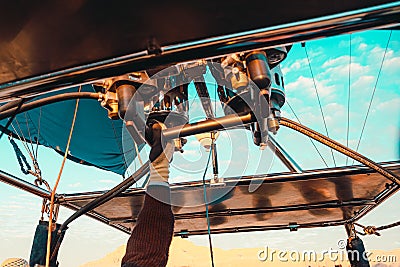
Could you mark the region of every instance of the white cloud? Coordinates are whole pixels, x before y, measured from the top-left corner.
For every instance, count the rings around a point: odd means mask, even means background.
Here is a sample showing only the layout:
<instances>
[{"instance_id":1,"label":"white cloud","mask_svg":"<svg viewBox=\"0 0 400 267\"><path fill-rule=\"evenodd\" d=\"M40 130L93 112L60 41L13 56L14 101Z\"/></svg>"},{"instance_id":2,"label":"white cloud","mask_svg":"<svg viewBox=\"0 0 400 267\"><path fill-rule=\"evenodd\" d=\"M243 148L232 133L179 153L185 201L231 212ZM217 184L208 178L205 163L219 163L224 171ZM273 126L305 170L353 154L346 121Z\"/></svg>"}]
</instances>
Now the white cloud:
<instances>
[{"instance_id":1,"label":"white cloud","mask_svg":"<svg viewBox=\"0 0 400 267\"><path fill-rule=\"evenodd\" d=\"M376 110L381 111L386 111L393 112L396 107L400 107L400 98L396 98L383 102L379 103L376 107Z\"/></svg>"},{"instance_id":2,"label":"white cloud","mask_svg":"<svg viewBox=\"0 0 400 267\"><path fill-rule=\"evenodd\" d=\"M194 139L190 141L184 146L187 147L189 146L194 147L198 147L199 145L199 143L197 139Z\"/></svg>"},{"instance_id":3,"label":"white cloud","mask_svg":"<svg viewBox=\"0 0 400 267\"><path fill-rule=\"evenodd\" d=\"M344 115L346 110L344 106L338 103L333 102L328 104L324 107L324 110L329 114L334 114L336 116L340 116Z\"/></svg>"},{"instance_id":4,"label":"white cloud","mask_svg":"<svg viewBox=\"0 0 400 267\"><path fill-rule=\"evenodd\" d=\"M79 182L75 182L77 183L69 184L68 183L68 187L75 188L79 187L80 185L81 187L81 183Z\"/></svg>"},{"instance_id":5,"label":"white cloud","mask_svg":"<svg viewBox=\"0 0 400 267\"><path fill-rule=\"evenodd\" d=\"M349 76L349 61L346 61L348 62L338 65L333 65L320 75L324 77L326 76L324 75L328 75L328 77L334 77L337 79L342 80ZM370 72L370 67L368 66L361 65L360 63L356 62L353 61L350 66L351 76L356 76L363 75Z\"/></svg>"},{"instance_id":6,"label":"white cloud","mask_svg":"<svg viewBox=\"0 0 400 267\"><path fill-rule=\"evenodd\" d=\"M365 50L368 46L368 45L364 43L360 43L358 47L359 50Z\"/></svg>"},{"instance_id":7,"label":"white cloud","mask_svg":"<svg viewBox=\"0 0 400 267\"><path fill-rule=\"evenodd\" d=\"M349 62L350 57L347 55L343 56L341 56L336 58L330 59L324 62L324 65L323 63L322 68L325 68L334 66L339 65L348 64ZM352 59L353 60L354 60L353 56Z\"/></svg>"},{"instance_id":8,"label":"white cloud","mask_svg":"<svg viewBox=\"0 0 400 267\"><path fill-rule=\"evenodd\" d=\"M102 179L104 180L99 180L100 183L110 184L114 184L117 182L109 179Z\"/></svg>"},{"instance_id":9,"label":"white cloud","mask_svg":"<svg viewBox=\"0 0 400 267\"><path fill-rule=\"evenodd\" d=\"M290 72L299 70L300 69L303 67L308 65L308 60L305 58L301 58L303 59L299 59L294 62L287 67L284 67L282 70L283 74L285 75Z\"/></svg>"},{"instance_id":10,"label":"white cloud","mask_svg":"<svg viewBox=\"0 0 400 267\"><path fill-rule=\"evenodd\" d=\"M315 97L316 95L313 79L309 77L300 76L295 82L289 83L286 85L286 89L288 92L291 91L301 91L306 92L307 96L310 96ZM326 80L317 80L315 81L318 93L321 98L326 97L332 95L336 87L332 85L328 85L328 81Z\"/></svg>"},{"instance_id":11,"label":"white cloud","mask_svg":"<svg viewBox=\"0 0 400 267\"><path fill-rule=\"evenodd\" d=\"M389 56L385 58L384 65L385 71L391 70L397 73L399 73L398 72L400 68L400 56L398 57L393 57Z\"/></svg>"},{"instance_id":12,"label":"white cloud","mask_svg":"<svg viewBox=\"0 0 400 267\"><path fill-rule=\"evenodd\" d=\"M376 46L370 50L366 51L369 53L366 55L369 64L374 65L377 67L381 64L384 54L385 56L385 61L389 60L387 59L396 58L395 53L392 49L388 48L385 55L385 48L378 46Z\"/></svg>"},{"instance_id":13,"label":"white cloud","mask_svg":"<svg viewBox=\"0 0 400 267\"><path fill-rule=\"evenodd\" d=\"M349 40L347 39L345 40L343 40L339 42L338 47L340 48L344 48L349 47Z\"/></svg>"},{"instance_id":14,"label":"white cloud","mask_svg":"<svg viewBox=\"0 0 400 267\"><path fill-rule=\"evenodd\" d=\"M364 76L360 76L356 81L352 83L352 89L355 90L360 90L365 91L366 88L371 88L373 85L376 79L377 78L373 76L369 76L365 75Z\"/></svg>"},{"instance_id":15,"label":"white cloud","mask_svg":"<svg viewBox=\"0 0 400 267\"><path fill-rule=\"evenodd\" d=\"M201 156L201 151L200 153L199 149L185 149L184 147L184 151L182 155L184 157L189 157L187 156L191 157L195 156L197 157ZM200 144L199 143L197 147L199 148Z\"/></svg>"},{"instance_id":16,"label":"white cloud","mask_svg":"<svg viewBox=\"0 0 400 267\"><path fill-rule=\"evenodd\" d=\"M358 43L363 43L364 41L363 37L357 36L352 35L351 40L351 42L352 46L353 46ZM338 47L343 48L348 48L350 44L350 40L347 35L344 40L340 41Z\"/></svg>"},{"instance_id":17,"label":"white cloud","mask_svg":"<svg viewBox=\"0 0 400 267\"><path fill-rule=\"evenodd\" d=\"M317 58L322 55L325 55L325 52L322 46L318 46L318 47L313 46L312 49L308 49L308 53L310 58L312 59L313 58Z\"/></svg>"}]
</instances>

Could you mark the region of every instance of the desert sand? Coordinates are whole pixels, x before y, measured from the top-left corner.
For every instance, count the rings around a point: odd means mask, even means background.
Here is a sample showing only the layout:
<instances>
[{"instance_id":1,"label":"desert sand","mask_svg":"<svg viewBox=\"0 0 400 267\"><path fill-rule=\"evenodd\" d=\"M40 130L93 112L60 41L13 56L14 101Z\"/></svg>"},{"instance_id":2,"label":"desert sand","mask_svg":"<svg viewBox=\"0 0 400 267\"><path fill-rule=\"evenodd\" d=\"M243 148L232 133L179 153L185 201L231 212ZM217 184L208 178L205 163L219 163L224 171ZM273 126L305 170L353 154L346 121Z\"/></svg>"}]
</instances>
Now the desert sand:
<instances>
[{"instance_id":1,"label":"desert sand","mask_svg":"<svg viewBox=\"0 0 400 267\"><path fill-rule=\"evenodd\" d=\"M341 266L345 267L349 266L349 261L339 261L333 262L328 259L316 262L303 261L297 262L290 261L286 262L282 262L276 259L271 262L270 260L260 261L257 256L260 248L252 248L225 250L218 248L214 248L214 258L215 266L233 267L246 266L263 266L286 267L290 266L297 267L320 267ZM171 246L168 267L207 267L211 266L209 248L204 246L198 246L186 239L174 238ZM126 246L122 245L118 249L101 259L81 265L80 267L120 267L121 259L125 252ZM374 255L392 255L396 256L396 263L371 263L371 267L400 267L400 249L390 251L372 251ZM320 258L318 254L317 259Z\"/></svg>"}]
</instances>

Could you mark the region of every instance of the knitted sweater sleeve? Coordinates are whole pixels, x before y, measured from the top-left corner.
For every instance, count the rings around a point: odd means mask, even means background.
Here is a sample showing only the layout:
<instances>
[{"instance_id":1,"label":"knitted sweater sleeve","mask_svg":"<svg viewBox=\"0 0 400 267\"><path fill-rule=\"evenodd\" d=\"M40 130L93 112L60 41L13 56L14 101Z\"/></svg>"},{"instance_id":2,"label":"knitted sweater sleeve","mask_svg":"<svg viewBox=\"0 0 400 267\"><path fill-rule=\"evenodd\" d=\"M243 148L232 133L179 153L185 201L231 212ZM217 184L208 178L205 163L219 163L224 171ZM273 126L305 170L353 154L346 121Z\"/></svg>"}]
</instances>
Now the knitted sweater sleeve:
<instances>
[{"instance_id":1,"label":"knitted sweater sleeve","mask_svg":"<svg viewBox=\"0 0 400 267\"><path fill-rule=\"evenodd\" d=\"M166 266L168 259L169 247L172 240L174 225L174 218L169 201L164 201L166 197L168 199L170 194L170 190L168 186L151 186L147 191L142 209L139 214L136 224L128 241L125 255L122 260L121 267L150 267Z\"/></svg>"}]
</instances>

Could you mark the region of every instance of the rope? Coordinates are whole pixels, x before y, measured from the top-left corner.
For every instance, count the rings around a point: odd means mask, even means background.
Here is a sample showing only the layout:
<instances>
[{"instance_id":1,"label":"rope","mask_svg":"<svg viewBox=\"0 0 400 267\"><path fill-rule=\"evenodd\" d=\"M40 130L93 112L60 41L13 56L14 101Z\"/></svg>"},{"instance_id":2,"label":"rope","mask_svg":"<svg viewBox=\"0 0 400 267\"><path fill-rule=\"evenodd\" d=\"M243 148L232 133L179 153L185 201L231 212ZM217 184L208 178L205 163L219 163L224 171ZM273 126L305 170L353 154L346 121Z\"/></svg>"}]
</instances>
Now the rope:
<instances>
[{"instance_id":1,"label":"rope","mask_svg":"<svg viewBox=\"0 0 400 267\"><path fill-rule=\"evenodd\" d=\"M367 111L366 116L364 120L362 129L358 143L356 148L356 152L358 152L358 151L360 144L364 131L369 114L371 106L373 101L377 86L379 80L383 65L387 52L389 43L391 38L392 32L391 30L389 36L383 56L380 67L374 87L369 104ZM353 162L354 164L354 159Z\"/></svg>"},{"instance_id":2,"label":"rope","mask_svg":"<svg viewBox=\"0 0 400 267\"><path fill-rule=\"evenodd\" d=\"M19 148L17 144L13 139L11 133L9 139L11 144L15 152L21 170L25 175L30 174L34 175L36 177L41 181L41 171L38 163L34 153L33 143L28 123L28 118L25 112L25 118L26 126L28 130L32 151L28 148L27 141L19 124L18 120L15 120L21 134L21 136L13 124L13 120L14 120L23 103L24 103L26 99L22 99L19 102L15 112L8 122L4 129L7 130L10 125L11 125L15 133L24 146L32 160L35 171L33 171L26 158L22 152ZM0 137L4 134L4 130Z\"/></svg>"},{"instance_id":3,"label":"rope","mask_svg":"<svg viewBox=\"0 0 400 267\"><path fill-rule=\"evenodd\" d=\"M209 214L209 210L207 198L207 193L206 188L205 177L207 172L211 157L213 146L211 146L205 170L204 171L202 179L204 192L204 199L206 210L207 229L209 242L210 254L211 262L211 266L214 267L214 259L212 242L211 235L210 223Z\"/></svg>"},{"instance_id":4,"label":"rope","mask_svg":"<svg viewBox=\"0 0 400 267\"><path fill-rule=\"evenodd\" d=\"M12 123L11 125L14 131L17 135L19 140L21 141L25 148L31 159L35 170L33 171L29 165L29 168L27 171L30 175L31 174L37 178L41 180L42 180L41 175L41 171L39 167L39 165L33 153L35 153L34 152L30 150L27 144L28 143L18 122L18 120L16 120L17 125L20 131L21 131L21 135L20 136L18 132ZM25 172L23 171L22 171L23 173ZM17 157L18 159L18 154Z\"/></svg>"},{"instance_id":5,"label":"rope","mask_svg":"<svg viewBox=\"0 0 400 267\"><path fill-rule=\"evenodd\" d=\"M378 227L377 226L377 230L382 230L389 229L395 227L400 226L400 221L398 221L398 222L387 225L382 226Z\"/></svg>"},{"instance_id":6,"label":"rope","mask_svg":"<svg viewBox=\"0 0 400 267\"><path fill-rule=\"evenodd\" d=\"M314 87L319 105L320 110L322 117L326 133L328 138L330 138L326 122L324 115L323 110L320 99L316 84L310 61L306 47L304 42L304 48L307 58L309 67L313 82L314 86ZM333 153L333 149L331 149L331 151L333 162L336 168L336 163L335 158Z\"/></svg>"},{"instance_id":7,"label":"rope","mask_svg":"<svg viewBox=\"0 0 400 267\"><path fill-rule=\"evenodd\" d=\"M25 156L22 152L13 138L9 138L11 145L12 145L16 155L18 162L20 166L21 171L26 175L27 175L30 173L31 167L28 162ZM25 168L26 165L26 170ZM24 165L25 163L25 167Z\"/></svg>"},{"instance_id":8,"label":"rope","mask_svg":"<svg viewBox=\"0 0 400 267\"><path fill-rule=\"evenodd\" d=\"M46 267L49 267L50 262L51 248L52 231L53 223L53 217L54 203L56 191L62 174L65 163L67 158L71 140L75 124L78 109L79 103L79 97L76 101L76 103L73 118L68 139L67 144L59 173L55 184L53 189L51 193L50 206L50 212L48 228L47 248L46 259ZM80 86L79 91L80 92L81 91L81 87Z\"/></svg>"},{"instance_id":9,"label":"rope","mask_svg":"<svg viewBox=\"0 0 400 267\"><path fill-rule=\"evenodd\" d=\"M364 226L358 223L354 223L354 225L356 225L362 228L363 229L363 233L356 231L358 234L365 235L370 235L375 234L373 235L381 236L381 235L378 231L384 230L400 226L400 221L396 222L391 224L385 225L379 227L371 226Z\"/></svg>"}]
</instances>

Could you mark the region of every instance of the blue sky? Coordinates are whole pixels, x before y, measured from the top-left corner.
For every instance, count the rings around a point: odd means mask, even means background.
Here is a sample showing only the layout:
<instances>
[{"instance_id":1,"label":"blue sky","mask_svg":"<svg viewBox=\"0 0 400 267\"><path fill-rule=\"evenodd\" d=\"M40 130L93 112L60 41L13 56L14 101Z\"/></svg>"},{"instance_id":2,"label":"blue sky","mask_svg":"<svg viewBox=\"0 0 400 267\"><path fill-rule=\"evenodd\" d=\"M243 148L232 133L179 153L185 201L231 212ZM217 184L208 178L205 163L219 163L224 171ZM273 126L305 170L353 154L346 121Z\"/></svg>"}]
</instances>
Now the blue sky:
<instances>
[{"instance_id":1,"label":"blue sky","mask_svg":"<svg viewBox=\"0 0 400 267\"><path fill-rule=\"evenodd\" d=\"M386 161L399 159L400 91L400 31L393 31L386 55L359 150L363 154L376 161ZM347 121L347 99L349 83L349 53L350 35L344 35L335 37L307 42L306 46L330 137L346 145ZM351 73L349 146L355 150L359 139L361 130L375 84L390 31L371 31L351 35ZM0 241L0 261L7 257L21 257L28 258L34 230L40 215L41 200L28 194L1 183L0 188ZM88 218L84 217L72 223L62 246L59 258L64 266L78 266L82 263L99 258L127 241L128 236ZM338 239L346 237L342 226L324 229L301 230L295 233L285 231L237 234L213 235L214 245L222 248L261 247L267 245L278 248L299 249L324 249L335 246ZM303 124L322 133L325 131L305 51L299 44L295 44L282 65L286 87L287 100ZM251 136L244 130L236 130L221 134L217 142L221 172L224 177L283 171L285 168L275 160L269 150L261 151L252 144ZM107 189L121 181L121 176L89 167L84 167L74 163L67 162L59 187L59 192L70 193L74 192ZM175 155L171 178L172 182L200 179L207 155L194 138L189 138L184 153ZM288 129L283 128L278 131L276 138L304 169L323 168L324 164L308 139ZM380 225L400 220L400 214L397 208L400 198L398 193L360 221L364 224ZM0 141L0 169L33 182L32 178L21 173L12 148L7 139L3 137ZM41 147L39 153L39 161L44 176L53 186L62 159L57 153ZM398 229L384 231L382 237L365 237L366 246L370 249L392 249L400 247L400 233ZM330 150L320 144L316 144L328 165L334 167ZM334 152L335 160L338 167L346 164L346 158ZM193 118L202 116L199 103L193 102ZM283 116L296 120L291 110L286 104L283 108ZM207 236L189 238L195 243L207 245ZM60 215L60 222L72 213L68 210L62 209ZM219 107L216 114L221 114Z\"/></svg>"}]
</instances>

